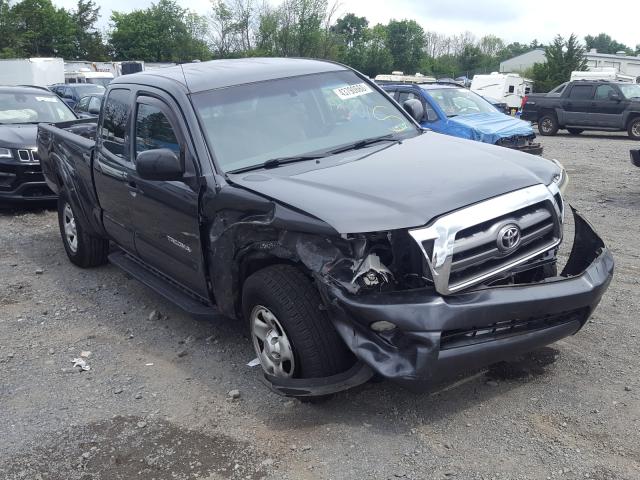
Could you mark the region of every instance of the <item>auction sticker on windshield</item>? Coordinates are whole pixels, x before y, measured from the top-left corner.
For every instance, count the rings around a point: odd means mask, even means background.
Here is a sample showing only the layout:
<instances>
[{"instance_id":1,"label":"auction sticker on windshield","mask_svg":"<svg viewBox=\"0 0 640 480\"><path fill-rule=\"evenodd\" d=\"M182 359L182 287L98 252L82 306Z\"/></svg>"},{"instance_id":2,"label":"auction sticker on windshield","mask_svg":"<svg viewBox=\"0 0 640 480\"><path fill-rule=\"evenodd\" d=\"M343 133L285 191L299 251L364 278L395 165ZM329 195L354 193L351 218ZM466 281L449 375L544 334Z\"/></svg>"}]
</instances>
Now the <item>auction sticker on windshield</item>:
<instances>
[{"instance_id":1,"label":"auction sticker on windshield","mask_svg":"<svg viewBox=\"0 0 640 480\"><path fill-rule=\"evenodd\" d=\"M333 89L333 91L340 99L345 100L367 94L372 93L372 89L365 83L361 83L357 84L349 85Z\"/></svg>"},{"instance_id":2,"label":"auction sticker on windshield","mask_svg":"<svg viewBox=\"0 0 640 480\"><path fill-rule=\"evenodd\" d=\"M52 96L50 97L42 97L36 96L36 101L43 102L50 102L55 103L57 102L57 98Z\"/></svg>"}]
</instances>

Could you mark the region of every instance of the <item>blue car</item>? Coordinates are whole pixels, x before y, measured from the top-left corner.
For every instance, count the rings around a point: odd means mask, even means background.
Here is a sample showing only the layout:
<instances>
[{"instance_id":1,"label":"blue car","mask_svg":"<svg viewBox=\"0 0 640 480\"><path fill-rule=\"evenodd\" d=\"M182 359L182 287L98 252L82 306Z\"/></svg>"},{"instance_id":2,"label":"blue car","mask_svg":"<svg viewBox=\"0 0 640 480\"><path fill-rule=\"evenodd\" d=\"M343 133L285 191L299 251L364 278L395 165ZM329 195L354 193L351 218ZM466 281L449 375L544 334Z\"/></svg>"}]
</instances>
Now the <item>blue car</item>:
<instances>
[{"instance_id":1,"label":"blue car","mask_svg":"<svg viewBox=\"0 0 640 480\"><path fill-rule=\"evenodd\" d=\"M455 84L431 82L414 84L382 84L381 87L399 103L403 104L407 99L419 99L425 108L425 115L421 125L439 133L506 147L537 155L542 154L542 146L535 141L536 136L529 122L523 121L500 112L485 99L465 88Z\"/></svg>"}]
</instances>

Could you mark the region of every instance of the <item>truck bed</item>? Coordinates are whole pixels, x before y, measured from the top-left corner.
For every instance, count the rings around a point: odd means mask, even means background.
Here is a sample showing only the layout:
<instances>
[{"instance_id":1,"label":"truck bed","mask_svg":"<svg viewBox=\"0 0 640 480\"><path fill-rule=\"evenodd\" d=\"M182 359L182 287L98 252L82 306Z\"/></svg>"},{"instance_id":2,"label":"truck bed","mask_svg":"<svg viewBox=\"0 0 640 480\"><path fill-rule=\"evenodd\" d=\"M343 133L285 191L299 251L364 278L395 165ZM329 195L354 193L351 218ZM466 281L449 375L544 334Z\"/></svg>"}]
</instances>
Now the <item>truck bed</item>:
<instances>
[{"instance_id":1,"label":"truck bed","mask_svg":"<svg viewBox=\"0 0 640 480\"><path fill-rule=\"evenodd\" d=\"M71 178L77 175L85 177L87 181L91 182L91 173L90 168L92 151L95 145L95 137L97 126L97 119L89 118L51 124L39 124L38 129L37 145L43 173L47 184L55 193L59 193L60 188Z\"/></svg>"}]
</instances>

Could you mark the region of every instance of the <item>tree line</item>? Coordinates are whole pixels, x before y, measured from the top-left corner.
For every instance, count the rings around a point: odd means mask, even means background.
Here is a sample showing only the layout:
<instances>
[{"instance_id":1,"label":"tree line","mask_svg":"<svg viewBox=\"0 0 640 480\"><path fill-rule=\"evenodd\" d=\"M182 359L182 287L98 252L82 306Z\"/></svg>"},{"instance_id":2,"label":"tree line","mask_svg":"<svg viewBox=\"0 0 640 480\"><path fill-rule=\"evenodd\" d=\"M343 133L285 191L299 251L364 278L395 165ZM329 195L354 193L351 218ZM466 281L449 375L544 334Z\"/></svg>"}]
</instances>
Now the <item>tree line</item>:
<instances>
[{"instance_id":1,"label":"tree line","mask_svg":"<svg viewBox=\"0 0 640 480\"><path fill-rule=\"evenodd\" d=\"M141 60L151 62L182 62L220 58L259 56L289 56L327 58L345 63L370 76L397 70L412 74L416 72L443 77L471 76L497 70L501 61L536 48L546 48L549 62L525 73L531 74L542 89L566 75L567 68L584 67L580 61L586 49L597 48L600 53L640 53L640 45L633 49L614 40L606 34L585 37L583 46L574 35L565 40L558 36L550 45L542 45L536 39L529 43L507 43L493 34L478 38L469 32L449 36L426 30L414 20L391 20L386 24L371 25L366 18L349 13L337 18L337 4L329 4L327 0L284 0L278 7L259 0L211 0L211 11L203 16L182 7L174 0L160 0L145 9L112 13L108 29L102 33L97 26L101 11L93 0L79 0L75 8L67 9L55 6L51 0L0 0L0 58L17 58L35 56L56 56L71 60Z\"/></svg>"}]
</instances>

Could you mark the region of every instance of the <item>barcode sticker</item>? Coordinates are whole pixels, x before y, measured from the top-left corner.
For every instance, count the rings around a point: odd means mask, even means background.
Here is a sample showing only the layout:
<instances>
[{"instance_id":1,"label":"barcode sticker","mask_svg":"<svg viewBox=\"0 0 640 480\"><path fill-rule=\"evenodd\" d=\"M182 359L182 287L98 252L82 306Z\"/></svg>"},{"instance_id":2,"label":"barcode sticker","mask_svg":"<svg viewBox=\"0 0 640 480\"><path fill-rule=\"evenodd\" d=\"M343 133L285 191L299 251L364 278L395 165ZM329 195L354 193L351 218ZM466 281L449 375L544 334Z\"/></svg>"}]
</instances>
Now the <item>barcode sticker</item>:
<instances>
[{"instance_id":1,"label":"barcode sticker","mask_svg":"<svg viewBox=\"0 0 640 480\"><path fill-rule=\"evenodd\" d=\"M345 100L374 92L366 83L360 83L358 84L349 85L333 89L333 91L340 99Z\"/></svg>"}]
</instances>

